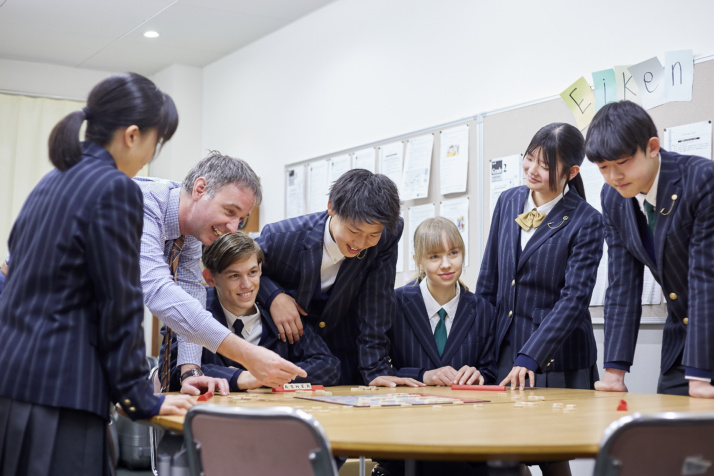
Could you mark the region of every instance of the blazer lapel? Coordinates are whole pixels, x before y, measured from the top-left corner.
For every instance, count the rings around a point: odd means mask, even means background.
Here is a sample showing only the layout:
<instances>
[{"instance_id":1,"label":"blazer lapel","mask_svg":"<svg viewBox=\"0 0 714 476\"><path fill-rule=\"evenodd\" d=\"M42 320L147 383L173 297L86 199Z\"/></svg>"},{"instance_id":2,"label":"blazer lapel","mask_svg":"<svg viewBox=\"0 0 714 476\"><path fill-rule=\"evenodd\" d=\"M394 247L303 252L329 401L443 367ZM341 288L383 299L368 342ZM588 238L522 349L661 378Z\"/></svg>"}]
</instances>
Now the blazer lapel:
<instances>
[{"instance_id":1,"label":"blazer lapel","mask_svg":"<svg viewBox=\"0 0 714 476\"><path fill-rule=\"evenodd\" d=\"M520 227L514 220L523 212L524 206L530 192L530 190L524 185L509 203L509 207L506 216L510 216L510 220L507 221L507 227L506 234L507 246L513 251L513 255L517 261L521 254L520 245ZM515 261L507 266L513 266L509 271L511 275L517 264Z\"/></svg>"},{"instance_id":2,"label":"blazer lapel","mask_svg":"<svg viewBox=\"0 0 714 476\"><path fill-rule=\"evenodd\" d=\"M518 261L517 272L534 252L553 235L563 229L573 221L573 212L577 204L577 193L572 187L562 200L559 201L546 217L525 246Z\"/></svg>"},{"instance_id":3,"label":"blazer lapel","mask_svg":"<svg viewBox=\"0 0 714 476\"><path fill-rule=\"evenodd\" d=\"M452 325L441 360L443 364L450 362L456 352L461 346L470 329L476 317L473 312L468 312L471 307L466 295L466 291L460 285L460 296L459 301Z\"/></svg>"},{"instance_id":4,"label":"blazer lapel","mask_svg":"<svg viewBox=\"0 0 714 476\"><path fill-rule=\"evenodd\" d=\"M425 352L435 367L439 367L441 361L428 317L420 286L414 285L405 289L404 297L405 307L404 314L409 324Z\"/></svg>"},{"instance_id":5,"label":"blazer lapel","mask_svg":"<svg viewBox=\"0 0 714 476\"><path fill-rule=\"evenodd\" d=\"M331 314L331 307L337 302L341 302L341 295L346 292L350 291L357 281L356 277L363 268L368 265L372 253L374 253L374 248L370 248L366 250L366 254L364 258L360 259L356 257L347 258L342 262L329 297L322 315L326 317Z\"/></svg>"},{"instance_id":6,"label":"blazer lapel","mask_svg":"<svg viewBox=\"0 0 714 476\"><path fill-rule=\"evenodd\" d=\"M671 160L667 160L661 155L661 164L659 182L657 193L657 205L655 226L653 235L654 235L655 254L659 276L663 276L664 250L665 240L672 222L672 218L677 212L678 200L682 195L682 191L680 181L681 176L675 162Z\"/></svg>"},{"instance_id":7,"label":"blazer lapel","mask_svg":"<svg viewBox=\"0 0 714 476\"><path fill-rule=\"evenodd\" d=\"M208 292L213 294L210 309L215 319L220 322L223 326L227 327L227 321L224 312L217 295L215 288L211 288Z\"/></svg>"},{"instance_id":8,"label":"blazer lapel","mask_svg":"<svg viewBox=\"0 0 714 476\"><path fill-rule=\"evenodd\" d=\"M320 271L322 260L323 241L326 221L322 219L316 226L308 231L303 242L304 248L300 253L300 264L303 270L310 270L313 272L308 272L302 275L298 288L296 299L300 306L307 310L309 304L312 299L320 277Z\"/></svg>"},{"instance_id":9,"label":"blazer lapel","mask_svg":"<svg viewBox=\"0 0 714 476\"><path fill-rule=\"evenodd\" d=\"M639 217L637 213L641 214L636 198L625 198L623 201L623 232L621 238L626 245L627 249L631 251L637 258L651 269L657 269L652 257L643 244L643 235L646 231L646 221L643 216ZM643 220L644 224L640 227L638 220Z\"/></svg>"}]
</instances>

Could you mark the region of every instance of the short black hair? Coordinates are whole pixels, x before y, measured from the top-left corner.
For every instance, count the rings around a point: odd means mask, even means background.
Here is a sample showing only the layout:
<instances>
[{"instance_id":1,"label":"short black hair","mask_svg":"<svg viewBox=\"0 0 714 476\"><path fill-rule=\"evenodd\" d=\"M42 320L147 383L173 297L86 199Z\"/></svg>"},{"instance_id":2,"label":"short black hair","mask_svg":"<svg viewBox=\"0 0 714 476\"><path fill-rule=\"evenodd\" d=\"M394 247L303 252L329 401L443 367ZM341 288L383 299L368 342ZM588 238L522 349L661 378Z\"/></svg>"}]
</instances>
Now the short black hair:
<instances>
[{"instance_id":1,"label":"short black hair","mask_svg":"<svg viewBox=\"0 0 714 476\"><path fill-rule=\"evenodd\" d=\"M646 151L649 140L654 137L658 137L656 126L647 112L640 106L630 101L620 101L605 105L597 112L588 128L585 144L585 153L589 160L596 163L618 160L625 157L634 155L638 150Z\"/></svg>"},{"instance_id":2,"label":"short black hair","mask_svg":"<svg viewBox=\"0 0 714 476\"><path fill-rule=\"evenodd\" d=\"M242 261L247 259L251 256L256 255L258 264L262 263L264 259L264 254L259 244L246 234L240 231L238 232L225 234L216 239L211 245L203 247L202 260L205 268L215 274L219 274L234 263L238 261Z\"/></svg>"},{"instance_id":3,"label":"short black hair","mask_svg":"<svg viewBox=\"0 0 714 476\"><path fill-rule=\"evenodd\" d=\"M329 200L331 204L331 210L341 219L353 222L360 222L383 225L390 234L395 233L399 219L400 209L400 202L398 190L396 184L385 175L373 173L365 169L353 169L341 175L332 185L329 192Z\"/></svg>"}]
</instances>

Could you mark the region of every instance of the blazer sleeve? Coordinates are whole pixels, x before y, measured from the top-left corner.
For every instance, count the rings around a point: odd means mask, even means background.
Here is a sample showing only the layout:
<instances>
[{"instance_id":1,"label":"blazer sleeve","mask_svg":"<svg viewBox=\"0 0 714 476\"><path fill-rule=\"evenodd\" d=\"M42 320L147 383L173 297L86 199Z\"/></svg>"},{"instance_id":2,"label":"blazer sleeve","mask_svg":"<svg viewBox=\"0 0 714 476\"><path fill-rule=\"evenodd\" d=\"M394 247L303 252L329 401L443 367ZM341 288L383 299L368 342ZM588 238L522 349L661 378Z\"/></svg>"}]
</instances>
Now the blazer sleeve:
<instances>
[{"instance_id":1,"label":"blazer sleeve","mask_svg":"<svg viewBox=\"0 0 714 476\"><path fill-rule=\"evenodd\" d=\"M264 254L263 271L260 278L260 288L258 294L257 299L263 308L269 310L273 300L283 290L281 286L268 276L271 272L271 268L275 268L275 263L270 262L276 258L273 252L274 245L273 241L274 233L271 225L265 225L259 237L255 240L261 247Z\"/></svg>"},{"instance_id":2,"label":"blazer sleeve","mask_svg":"<svg viewBox=\"0 0 714 476\"><path fill-rule=\"evenodd\" d=\"M604 339L605 343L604 356L604 367L609 368L608 363L623 363L628 367L632 365L642 311L641 298L643 287L643 279L644 265L629 252L613 220L616 204L607 198L609 185L605 184L601 196L601 201L603 205L603 220L605 237L608 248L608 286L606 290L604 306Z\"/></svg>"},{"instance_id":3,"label":"blazer sleeve","mask_svg":"<svg viewBox=\"0 0 714 476\"><path fill-rule=\"evenodd\" d=\"M557 302L519 352L531 357L543 369L552 356L556 354L571 333L582 324L581 320L590 318L588 309L597 275L597 271L603 251L603 240L602 219L600 213L594 212L584 225L575 233L569 246L564 283Z\"/></svg>"},{"instance_id":4,"label":"blazer sleeve","mask_svg":"<svg viewBox=\"0 0 714 476\"><path fill-rule=\"evenodd\" d=\"M131 419L147 418L158 414L163 398L154 396L152 386L148 379L148 370L142 324L144 314L139 265L139 248L142 226L142 195L137 185L122 176L110 180L94 209L95 216L91 219L87 231L87 241L88 273L93 284L97 298L97 337L98 355L108 381L112 400L119 403Z\"/></svg>"},{"instance_id":5,"label":"blazer sleeve","mask_svg":"<svg viewBox=\"0 0 714 476\"><path fill-rule=\"evenodd\" d=\"M498 250L500 240L499 233L502 199L499 197L493 214L489 233L475 290L475 294L481 296L495 308L497 304L498 285L499 275Z\"/></svg>"},{"instance_id":6,"label":"blazer sleeve","mask_svg":"<svg viewBox=\"0 0 714 476\"><path fill-rule=\"evenodd\" d=\"M387 333L394 318L395 304L394 286L396 275L396 264L398 256L398 244L402 234L404 224L401 218L398 223L397 232L393 235L385 234L386 238L384 245L379 251L375 259L372 269L362 282L362 287L358 300L357 316L359 332L357 342L359 351L358 362L360 373L367 384L379 376L392 376L396 374L390 364L389 353L390 344Z\"/></svg>"},{"instance_id":7,"label":"blazer sleeve","mask_svg":"<svg viewBox=\"0 0 714 476\"><path fill-rule=\"evenodd\" d=\"M341 372L340 360L332 354L324 341L314 330L308 322L303 322L304 334L300 339L293 344L288 344L288 360L294 363L307 372L307 378L297 377L296 382L301 383L303 382L327 386L337 385L339 381Z\"/></svg>"}]
</instances>

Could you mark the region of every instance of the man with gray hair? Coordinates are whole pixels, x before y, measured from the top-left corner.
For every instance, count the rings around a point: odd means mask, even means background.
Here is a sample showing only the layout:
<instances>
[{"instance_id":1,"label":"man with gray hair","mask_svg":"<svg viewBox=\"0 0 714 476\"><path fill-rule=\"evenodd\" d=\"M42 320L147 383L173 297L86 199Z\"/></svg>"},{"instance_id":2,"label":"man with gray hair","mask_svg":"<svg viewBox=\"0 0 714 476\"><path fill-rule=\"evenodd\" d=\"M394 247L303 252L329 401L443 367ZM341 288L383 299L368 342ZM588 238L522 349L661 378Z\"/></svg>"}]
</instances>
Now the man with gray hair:
<instances>
[{"instance_id":1,"label":"man with gray hair","mask_svg":"<svg viewBox=\"0 0 714 476\"><path fill-rule=\"evenodd\" d=\"M202 276L200 266L202 245L210 245L217 237L243 228L252 209L260 203L262 195L258 177L246 162L212 151L189 172L182 184L163 179L142 177L134 178L142 190L144 201L144 224L141 242L141 280L146 307L171 330L182 340L198 345L181 345L176 364L181 366L181 383L187 382L183 389L199 393L198 387L213 387L214 383L203 377L199 367L202 346L242 364L265 386L275 387L288 382L296 376L306 376L305 371L266 349L248 343L217 322L205 308L206 292L201 284ZM160 375L163 390L168 387L167 363ZM227 391L227 385L220 389Z\"/></svg>"}]
</instances>

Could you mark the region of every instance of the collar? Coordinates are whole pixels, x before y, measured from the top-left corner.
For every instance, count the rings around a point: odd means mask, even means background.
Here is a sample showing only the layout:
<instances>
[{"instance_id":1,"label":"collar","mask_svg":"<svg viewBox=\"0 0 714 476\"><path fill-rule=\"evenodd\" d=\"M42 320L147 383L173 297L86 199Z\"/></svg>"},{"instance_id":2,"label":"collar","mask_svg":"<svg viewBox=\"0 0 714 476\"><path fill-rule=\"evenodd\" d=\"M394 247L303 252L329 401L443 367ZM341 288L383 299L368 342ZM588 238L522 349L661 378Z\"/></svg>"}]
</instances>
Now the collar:
<instances>
[{"instance_id":1,"label":"collar","mask_svg":"<svg viewBox=\"0 0 714 476\"><path fill-rule=\"evenodd\" d=\"M166 234L167 240L173 240L181 236L178 213L179 207L179 200L182 188L181 186L170 189L166 215L164 224L165 228L164 230Z\"/></svg>"},{"instance_id":2,"label":"collar","mask_svg":"<svg viewBox=\"0 0 714 476\"><path fill-rule=\"evenodd\" d=\"M661 153L659 156L659 161L657 173L650 189L647 194L640 193L636 196L640 209L644 211L644 203L645 199L649 203L656 209L657 189L661 170L662 162Z\"/></svg>"},{"instance_id":3,"label":"collar","mask_svg":"<svg viewBox=\"0 0 714 476\"><path fill-rule=\"evenodd\" d=\"M226 324L228 328L232 330L235 321L239 319L243 321L243 331L244 335L249 335L256 323L260 318L261 314L257 306L254 305L255 313L250 314L245 316L238 316L234 314L229 311L221 304L224 314L226 318Z\"/></svg>"},{"instance_id":4,"label":"collar","mask_svg":"<svg viewBox=\"0 0 714 476\"><path fill-rule=\"evenodd\" d=\"M325 226L324 234L323 239L323 246L324 254L326 254L332 264L336 264L339 263L345 259L345 257L341 252L337 244L331 235L329 230L331 221L331 216L328 215Z\"/></svg>"},{"instance_id":5,"label":"collar","mask_svg":"<svg viewBox=\"0 0 714 476\"><path fill-rule=\"evenodd\" d=\"M442 306L434 299L429 290L427 284L427 279L423 278L419 285L426 309L428 318L430 318L435 315L443 307L447 313L447 318L454 318L458 305L461 290L458 282L455 284L456 288L456 294L454 298Z\"/></svg>"},{"instance_id":6,"label":"collar","mask_svg":"<svg viewBox=\"0 0 714 476\"><path fill-rule=\"evenodd\" d=\"M541 213L547 215L563 198L569 191L569 186L566 184L564 188L563 193L557 195L555 198L539 207L536 206L532 198L533 192L529 191L527 200L524 207L523 212L528 212L534 209Z\"/></svg>"}]
</instances>

